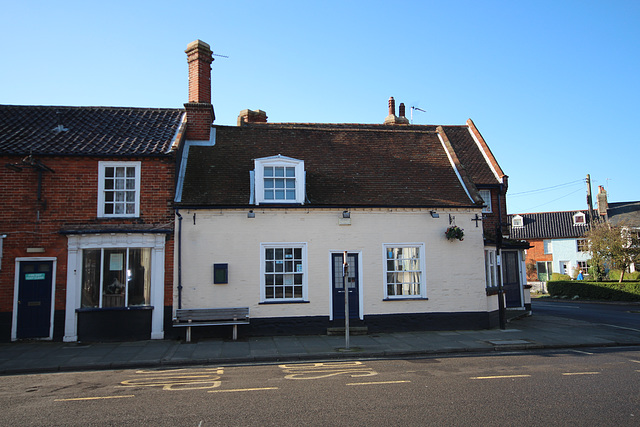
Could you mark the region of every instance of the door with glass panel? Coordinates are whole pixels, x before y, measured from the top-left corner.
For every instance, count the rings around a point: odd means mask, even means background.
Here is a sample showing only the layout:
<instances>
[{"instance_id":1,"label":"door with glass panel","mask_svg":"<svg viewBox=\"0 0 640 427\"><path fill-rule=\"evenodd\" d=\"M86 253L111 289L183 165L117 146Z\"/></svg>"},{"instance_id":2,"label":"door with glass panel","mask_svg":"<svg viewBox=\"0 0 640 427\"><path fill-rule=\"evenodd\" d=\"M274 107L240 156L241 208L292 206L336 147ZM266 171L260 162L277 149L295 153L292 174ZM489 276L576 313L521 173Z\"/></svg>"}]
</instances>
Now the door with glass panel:
<instances>
[{"instance_id":1,"label":"door with glass panel","mask_svg":"<svg viewBox=\"0 0 640 427\"><path fill-rule=\"evenodd\" d=\"M51 327L53 261L21 261L19 265L19 283L17 307L17 325L16 338L20 339L31 338L46 338L50 336Z\"/></svg>"},{"instance_id":2,"label":"door with glass panel","mask_svg":"<svg viewBox=\"0 0 640 427\"><path fill-rule=\"evenodd\" d=\"M338 254L332 254L332 272L333 320L345 319L345 300L344 281L349 293L349 318L359 318L359 288L358 265L358 254L354 253L348 253L347 256L348 269L346 278L343 278L343 260L344 262L343 252Z\"/></svg>"}]
</instances>

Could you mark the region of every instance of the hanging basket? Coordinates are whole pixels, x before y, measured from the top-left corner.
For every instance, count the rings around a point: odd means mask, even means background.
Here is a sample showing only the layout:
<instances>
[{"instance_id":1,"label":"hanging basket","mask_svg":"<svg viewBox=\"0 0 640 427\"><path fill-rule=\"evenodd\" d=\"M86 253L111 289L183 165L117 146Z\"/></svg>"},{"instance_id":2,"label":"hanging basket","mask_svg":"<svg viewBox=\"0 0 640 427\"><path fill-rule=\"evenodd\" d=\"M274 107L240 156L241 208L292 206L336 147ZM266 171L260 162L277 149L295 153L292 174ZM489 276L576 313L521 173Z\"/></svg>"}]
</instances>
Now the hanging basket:
<instances>
[{"instance_id":1,"label":"hanging basket","mask_svg":"<svg viewBox=\"0 0 640 427\"><path fill-rule=\"evenodd\" d=\"M456 239L461 241L464 240L464 230L460 228L457 226L451 226L445 231L445 235L448 240L452 240Z\"/></svg>"}]
</instances>

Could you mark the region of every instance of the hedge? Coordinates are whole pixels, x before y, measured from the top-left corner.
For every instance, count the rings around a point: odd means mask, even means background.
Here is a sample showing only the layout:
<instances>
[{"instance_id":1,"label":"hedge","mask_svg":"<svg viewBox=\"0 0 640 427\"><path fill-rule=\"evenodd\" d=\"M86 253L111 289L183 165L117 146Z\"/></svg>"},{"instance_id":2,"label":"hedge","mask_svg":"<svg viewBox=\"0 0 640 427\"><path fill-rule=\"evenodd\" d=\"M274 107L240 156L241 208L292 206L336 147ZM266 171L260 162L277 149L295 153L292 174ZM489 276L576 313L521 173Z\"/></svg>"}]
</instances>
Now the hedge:
<instances>
[{"instance_id":1,"label":"hedge","mask_svg":"<svg viewBox=\"0 0 640 427\"><path fill-rule=\"evenodd\" d=\"M548 281L547 288L550 295L556 297L565 297L572 298L576 296L585 299L621 301L640 301L640 282L623 282L622 284L615 282L566 281Z\"/></svg>"},{"instance_id":2,"label":"hedge","mask_svg":"<svg viewBox=\"0 0 640 427\"><path fill-rule=\"evenodd\" d=\"M625 273L623 281L633 281L640 280L640 271L635 271L637 272L629 273ZM616 281L619 281L620 276L621 272L620 270L609 270L608 275L609 279Z\"/></svg>"}]
</instances>

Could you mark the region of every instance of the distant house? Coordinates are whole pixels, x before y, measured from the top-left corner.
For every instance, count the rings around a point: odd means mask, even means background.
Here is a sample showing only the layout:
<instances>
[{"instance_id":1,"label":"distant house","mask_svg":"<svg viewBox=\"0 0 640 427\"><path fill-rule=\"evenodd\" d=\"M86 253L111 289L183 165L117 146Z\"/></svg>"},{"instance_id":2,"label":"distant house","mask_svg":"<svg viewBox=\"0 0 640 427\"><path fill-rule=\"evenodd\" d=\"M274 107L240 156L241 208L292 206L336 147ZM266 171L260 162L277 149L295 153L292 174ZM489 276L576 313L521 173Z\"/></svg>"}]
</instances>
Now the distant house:
<instances>
[{"instance_id":1,"label":"distant house","mask_svg":"<svg viewBox=\"0 0 640 427\"><path fill-rule=\"evenodd\" d=\"M190 67L190 90L187 108L187 137L181 150L175 202L178 225L174 308L250 307L251 325L244 328L254 334L295 333L318 333L343 321L345 282L349 295L348 315L372 331L381 330L459 328L488 328L498 323L498 286L502 273L498 263L506 222L507 179L472 121L460 126L410 125L401 103L397 116L394 98L389 99L389 112L383 124L268 123L265 111L242 110L236 126L214 126L209 83L211 52L207 44L197 40L187 50ZM509 256L519 307L523 307L524 262L521 249L514 247ZM454 225L464 230L464 240L448 240L444 233ZM345 254L350 268L343 283L342 269Z\"/></svg>"},{"instance_id":2,"label":"distant house","mask_svg":"<svg viewBox=\"0 0 640 427\"><path fill-rule=\"evenodd\" d=\"M173 210L171 206L175 184L175 153L185 112L178 109L37 106L0 105L0 191L4 198L0 212L0 340L32 339L97 340L163 338L166 318L171 325L173 264Z\"/></svg>"},{"instance_id":3,"label":"distant house","mask_svg":"<svg viewBox=\"0 0 640 427\"><path fill-rule=\"evenodd\" d=\"M598 213L602 219L609 222L614 225L628 229L631 232L640 235L640 201L620 202L609 203L607 197L607 193L601 185L597 196L598 206ZM640 271L640 265L636 264L630 266L630 272Z\"/></svg>"},{"instance_id":4,"label":"distant house","mask_svg":"<svg viewBox=\"0 0 640 427\"><path fill-rule=\"evenodd\" d=\"M510 215L511 231L511 238L527 241L531 245L526 254L526 264L531 265L528 279L535 281L549 281L553 272L565 274L575 278L580 270L585 274L587 273L587 263L590 257L588 251L588 242L585 235L588 230L591 221L587 210L580 210L576 211L527 213Z\"/></svg>"}]
</instances>

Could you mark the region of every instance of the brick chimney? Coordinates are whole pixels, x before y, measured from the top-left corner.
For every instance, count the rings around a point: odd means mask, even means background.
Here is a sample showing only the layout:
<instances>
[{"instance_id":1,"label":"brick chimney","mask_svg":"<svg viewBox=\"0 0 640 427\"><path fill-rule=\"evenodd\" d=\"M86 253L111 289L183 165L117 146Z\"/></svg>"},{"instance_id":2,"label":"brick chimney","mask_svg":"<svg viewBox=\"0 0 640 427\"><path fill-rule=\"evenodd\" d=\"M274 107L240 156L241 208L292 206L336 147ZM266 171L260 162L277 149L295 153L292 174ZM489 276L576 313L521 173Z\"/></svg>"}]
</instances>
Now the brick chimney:
<instances>
[{"instance_id":1,"label":"brick chimney","mask_svg":"<svg viewBox=\"0 0 640 427\"><path fill-rule=\"evenodd\" d=\"M597 196L597 202L598 214L602 216L606 216L607 214L608 206L607 193L603 186L599 186L599 190Z\"/></svg>"},{"instance_id":2,"label":"brick chimney","mask_svg":"<svg viewBox=\"0 0 640 427\"><path fill-rule=\"evenodd\" d=\"M208 44L200 40L196 40L188 45L186 51L189 70L189 86L188 103L184 104L186 110L187 122L186 139L191 140L210 140L211 125L215 118L214 110L211 101L211 64L213 60L212 52Z\"/></svg>"},{"instance_id":3,"label":"brick chimney","mask_svg":"<svg viewBox=\"0 0 640 427\"><path fill-rule=\"evenodd\" d=\"M265 111L261 110L253 110L245 109L240 112L237 121L237 126L242 126L248 123L267 123L267 116Z\"/></svg>"},{"instance_id":4,"label":"brick chimney","mask_svg":"<svg viewBox=\"0 0 640 427\"><path fill-rule=\"evenodd\" d=\"M399 116L395 116L395 101L393 97L390 97L388 102L389 106L389 115L385 118L384 123L386 125L392 125L409 124L409 120L405 116L405 106L402 102L400 105L399 112Z\"/></svg>"}]
</instances>

